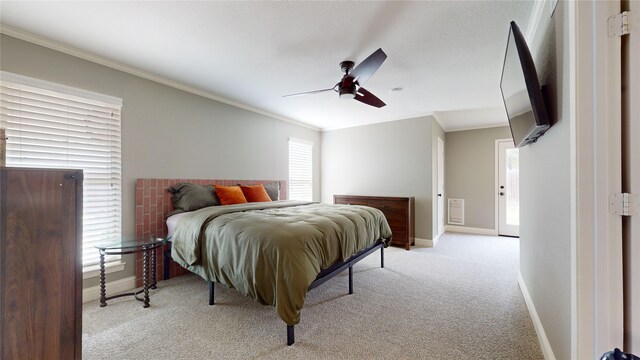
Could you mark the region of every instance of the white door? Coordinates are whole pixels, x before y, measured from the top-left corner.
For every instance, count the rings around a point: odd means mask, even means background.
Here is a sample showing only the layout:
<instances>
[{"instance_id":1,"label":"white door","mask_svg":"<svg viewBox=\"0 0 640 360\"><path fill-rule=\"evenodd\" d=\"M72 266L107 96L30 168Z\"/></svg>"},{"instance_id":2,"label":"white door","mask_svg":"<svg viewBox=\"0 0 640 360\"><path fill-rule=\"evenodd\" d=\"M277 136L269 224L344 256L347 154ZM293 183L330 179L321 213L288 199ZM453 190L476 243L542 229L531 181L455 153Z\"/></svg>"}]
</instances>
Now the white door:
<instances>
[{"instance_id":1,"label":"white door","mask_svg":"<svg viewBox=\"0 0 640 360\"><path fill-rule=\"evenodd\" d=\"M625 153L623 167L623 191L635 195L639 200L640 188L640 101L640 66L640 31L636 29L627 35L628 42L622 45L627 47L623 61L624 67L623 75L628 86L624 87L622 92L624 108L623 126L626 130L623 142L623 149ZM640 356L640 286L640 252L640 210L639 214L626 217L623 221L624 260L625 314L625 327L624 350ZM640 1L628 1L627 5L633 14L640 14ZM636 209L640 208L640 204L636 203Z\"/></svg>"},{"instance_id":2,"label":"white door","mask_svg":"<svg viewBox=\"0 0 640 360\"><path fill-rule=\"evenodd\" d=\"M437 190L438 212L438 237L444 232L445 221L444 206L444 141L438 137L437 167L438 171L437 178Z\"/></svg>"},{"instance_id":3,"label":"white door","mask_svg":"<svg viewBox=\"0 0 640 360\"><path fill-rule=\"evenodd\" d=\"M519 237L519 151L515 148L512 140L499 140L497 145L498 151L498 188L496 191L498 198L498 235Z\"/></svg>"}]
</instances>

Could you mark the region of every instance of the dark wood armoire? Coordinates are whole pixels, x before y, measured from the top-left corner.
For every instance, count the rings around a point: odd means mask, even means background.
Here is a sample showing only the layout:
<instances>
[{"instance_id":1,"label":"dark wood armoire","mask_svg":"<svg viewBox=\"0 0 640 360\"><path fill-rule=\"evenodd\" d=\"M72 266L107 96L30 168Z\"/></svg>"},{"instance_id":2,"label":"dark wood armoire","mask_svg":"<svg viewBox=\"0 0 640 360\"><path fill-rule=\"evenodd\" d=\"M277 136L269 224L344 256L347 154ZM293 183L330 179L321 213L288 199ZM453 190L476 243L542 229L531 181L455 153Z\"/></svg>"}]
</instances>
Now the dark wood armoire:
<instances>
[{"instance_id":1,"label":"dark wood armoire","mask_svg":"<svg viewBox=\"0 0 640 360\"><path fill-rule=\"evenodd\" d=\"M82 191L83 175L82 170L16 168L0 167L0 359L81 359L82 315Z\"/></svg>"}]
</instances>

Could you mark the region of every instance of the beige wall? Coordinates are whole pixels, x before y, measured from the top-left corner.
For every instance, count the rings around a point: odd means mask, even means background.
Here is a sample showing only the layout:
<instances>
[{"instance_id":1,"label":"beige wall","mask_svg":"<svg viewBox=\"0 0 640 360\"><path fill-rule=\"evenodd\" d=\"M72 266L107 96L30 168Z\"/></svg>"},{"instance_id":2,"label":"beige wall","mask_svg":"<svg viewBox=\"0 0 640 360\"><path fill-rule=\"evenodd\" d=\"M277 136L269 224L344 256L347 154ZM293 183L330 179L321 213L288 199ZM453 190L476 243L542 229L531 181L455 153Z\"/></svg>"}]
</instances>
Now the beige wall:
<instances>
[{"instance_id":1,"label":"beige wall","mask_svg":"<svg viewBox=\"0 0 640 360\"><path fill-rule=\"evenodd\" d=\"M314 199L320 200L320 137L319 132L234 107L55 51L2 34L0 40L0 65L2 70L117 97L123 98L122 129L123 192L122 196L123 236L135 235L135 179L141 178L288 179L288 138L294 137L314 142ZM108 281L134 275L134 262L128 256L125 271L108 275ZM85 287L95 285L97 279L85 280Z\"/></svg>"},{"instance_id":2,"label":"beige wall","mask_svg":"<svg viewBox=\"0 0 640 360\"><path fill-rule=\"evenodd\" d=\"M501 127L450 132L446 133L445 148L445 185L445 200L452 198L465 199L464 227L488 229L495 229L495 139L511 139L509 126Z\"/></svg>"},{"instance_id":3,"label":"beige wall","mask_svg":"<svg viewBox=\"0 0 640 360\"><path fill-rule=\"evenodd\" d=\"M321 171L322 193L322 202L332 203L334 194L356 195L405 196L415 196L416 237L424 239L432 239L432 131L433 116L424 117L322 132L322 166Z\"/></svg>"}]
</instances>

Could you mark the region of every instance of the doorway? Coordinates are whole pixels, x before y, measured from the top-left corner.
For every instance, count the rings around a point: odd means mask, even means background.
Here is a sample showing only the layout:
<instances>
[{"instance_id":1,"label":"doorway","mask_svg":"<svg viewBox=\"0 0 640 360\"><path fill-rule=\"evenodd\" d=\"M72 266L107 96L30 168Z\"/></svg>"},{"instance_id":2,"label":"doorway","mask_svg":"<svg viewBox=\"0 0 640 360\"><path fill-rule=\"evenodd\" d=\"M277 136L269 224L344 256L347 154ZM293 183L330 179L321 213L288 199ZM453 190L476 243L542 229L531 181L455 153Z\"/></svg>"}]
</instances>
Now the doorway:
<instances>
[{"instance_id":1,"label":"doorway","mask_svg":"<svg viewBox=\"0 0 640 360\"><path fill-rule=\"evenodd\" d=\"M445 220L444 193L444 141L438 136L437 161L437 198L438 214L437 237L439 237L444 231L445 224Z\"/></svg>"},{"instance_id":2,"label":"doorway","mask_svg":"<svg viewBox=\"0 0 640 360\"><path fill-rule=\"evenodd\" d=\"M498 235L505 236L519 237L519 151L515 148L512 139L505 139L503 140L496 140L497 162L497 185L496 194L498 206L498 214L497 219L498 229Z\"/></svg>"}]
</instances>

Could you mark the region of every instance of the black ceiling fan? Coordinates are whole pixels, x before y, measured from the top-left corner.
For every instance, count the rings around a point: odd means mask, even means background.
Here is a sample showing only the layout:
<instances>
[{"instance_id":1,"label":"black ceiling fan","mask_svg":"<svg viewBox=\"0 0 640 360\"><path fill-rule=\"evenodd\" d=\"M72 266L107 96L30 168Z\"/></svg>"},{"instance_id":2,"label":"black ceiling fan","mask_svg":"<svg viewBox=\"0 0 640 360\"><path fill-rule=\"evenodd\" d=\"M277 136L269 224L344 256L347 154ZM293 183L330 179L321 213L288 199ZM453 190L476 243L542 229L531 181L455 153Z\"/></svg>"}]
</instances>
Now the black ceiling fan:
<instances>
[{"instance_id":1,"label":"black ceiling fan","mask_svg":"<svg viewBox=\"0 0 640 360\"><path fill-rule=\"evenodd\" d=\"M358 65L354 68L355 63L352 61L344 61L339 64L344 74L342 78L335 86L331 88L312 91L293 94L282 96L288 97L314 94L329 91L333 91L338 92L341 99L354 99L368 105L380 108L386 105L384 102L361 86L364 83L375 73L385 60L387 56L381 48L373 53Z\"/></svg>"}]
</instances>

